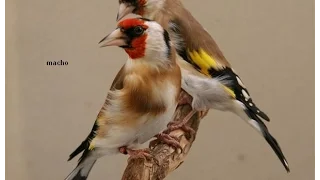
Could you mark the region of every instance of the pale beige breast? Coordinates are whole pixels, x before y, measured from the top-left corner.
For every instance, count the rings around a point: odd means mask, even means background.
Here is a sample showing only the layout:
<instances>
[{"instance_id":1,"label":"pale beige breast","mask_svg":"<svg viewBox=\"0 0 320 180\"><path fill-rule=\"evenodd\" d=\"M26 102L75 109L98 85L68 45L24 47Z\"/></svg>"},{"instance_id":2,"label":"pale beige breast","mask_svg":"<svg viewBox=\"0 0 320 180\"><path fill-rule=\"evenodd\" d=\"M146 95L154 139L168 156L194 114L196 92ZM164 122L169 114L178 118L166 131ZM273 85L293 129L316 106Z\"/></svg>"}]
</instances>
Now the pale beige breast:
<instances>
[{"instance_id":1,"label":"pale beige breast","mask_svg":"<svg viewBox=\"0 0 320 180\"><path fill-rule=\"evenodd\" d=\"M102 137L110 133L108 131L111 125L119 125L134 128L146 123L146 122L158 117L165 115L167 118L168 109L175 107L180 90L181 76L179 67L177 66L162 72L152 71L150 73L150 69L141 67L139 73L136 71L126 71L119 86L123 89L111 89L108 95L106 102L99 115L98 120L99 129L98 135Z\"/></svg>"},{"instance_id":2,"label":"pale beige breast","mask_svg":"<svg viewBox=\"0 0 320 180\"><path fill-rule=\"evenodd\" d=\"M110 92L109 103L104 110L102 118L99 122L99 128L98 137L96 140L100 147L113 148L126 145L128 146L137 143L141 144L150 139L155 135L164 130L173 117L173 115L177 105L177 101L176 97L179 95L180 87L178 87L170 81L153 83L148 93L149 101L147 99L139 90L133 91L114 90ZM129 92L131 97L134 97L138 100L143 99L140 103L138 102L130 105L122 100L128 98L128 94ZM133 106L139 106L142 101L149 103L143 108ZM154 110L159 107L163 108L159 114L159 110ZM141 109L145 109L145 112L142 113ZM150 111L147 111L148 107Z\"/></svg>"}]
</instances>

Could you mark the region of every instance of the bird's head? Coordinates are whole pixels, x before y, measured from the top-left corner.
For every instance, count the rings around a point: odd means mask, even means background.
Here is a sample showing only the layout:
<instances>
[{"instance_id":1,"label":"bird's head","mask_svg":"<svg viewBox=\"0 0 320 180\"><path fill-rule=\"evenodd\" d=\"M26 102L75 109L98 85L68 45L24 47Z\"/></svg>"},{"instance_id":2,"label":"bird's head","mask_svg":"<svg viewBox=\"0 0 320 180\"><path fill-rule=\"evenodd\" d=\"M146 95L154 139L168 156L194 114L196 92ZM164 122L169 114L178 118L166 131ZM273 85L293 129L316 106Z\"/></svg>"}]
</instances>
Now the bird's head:
<instances>
[{"instance_id":1,"label":"bird's head","mask_svg":"<svg viewBox=\"0 0 320 180\"><path fill-rule=\"evenodd\" d=\"M164 30L157 22L146 19L140 18L130 18L119 22L118 26L115 30L105 37L100 41L101 47L110 46L118 46L124 49L132 60L142 60L142 59L150 61L167 61L171 59L171 49L169 36L167 31Z\"/></svg>"},{"instance_id":2,"label":"bird's head","mask_svg":"<svg viewBox=\"0 0 320 180\"><path fill-rule=\"evenodd\" d=\"M118 21L125 16L130 13L138 14L139 15L150 19L154 19L153 18L152 16L160 9L162 9L166 0L119 0L119 10L117 16L117 21Z\"/></svg>"}]
</instances>

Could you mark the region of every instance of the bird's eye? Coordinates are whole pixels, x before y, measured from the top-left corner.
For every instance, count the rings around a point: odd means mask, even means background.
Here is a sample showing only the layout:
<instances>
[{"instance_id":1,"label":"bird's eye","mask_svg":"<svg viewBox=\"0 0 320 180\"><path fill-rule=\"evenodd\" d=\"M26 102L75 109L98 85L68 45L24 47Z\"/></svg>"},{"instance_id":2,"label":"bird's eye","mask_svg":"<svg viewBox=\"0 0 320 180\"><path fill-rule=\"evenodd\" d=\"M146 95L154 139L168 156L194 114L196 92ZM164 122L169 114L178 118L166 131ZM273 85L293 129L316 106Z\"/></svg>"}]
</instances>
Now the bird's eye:
<instances>
[{"instance_id":1,"label":"bird's eye","mask_svg":"<svg viewBox=\"0 0 320 180\"><path fill-rule=\"evenodd\" d=\"M144 29L140 26L138 26L134 28L134 33L137 35L141 35L144 31Z\"/></svg>"}]
</instances>

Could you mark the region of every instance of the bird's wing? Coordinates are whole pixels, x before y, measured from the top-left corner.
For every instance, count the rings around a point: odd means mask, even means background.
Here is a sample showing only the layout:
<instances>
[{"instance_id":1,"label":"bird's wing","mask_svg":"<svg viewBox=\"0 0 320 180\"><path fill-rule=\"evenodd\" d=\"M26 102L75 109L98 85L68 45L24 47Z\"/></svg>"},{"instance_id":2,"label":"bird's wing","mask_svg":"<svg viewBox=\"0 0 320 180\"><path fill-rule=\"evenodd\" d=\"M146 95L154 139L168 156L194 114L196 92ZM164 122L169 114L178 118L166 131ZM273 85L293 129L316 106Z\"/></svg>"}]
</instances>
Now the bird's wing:
<instances>
[{"instance_id":1,"label":"bird's wing","mask_svg":"<svg viewBox=\"0 0 320 180\"><path fill-rule=\"evenodd\" d=\"M167 23L167 27L171 38L172 38L178 53L183 59L191 64L197 70L208 77L215 78L220 78L228 82L228 84L224 84L225 89L231 97L240 101L254 114L258 115L269 122L268 116L258 108L256 107L251 98L248 91L238 75L233 70L216 43L207 31L202 26L182 4L174 5L168 5L162 15L156 20L163 24ZM169 1L173 4L177 2Z\"/></svg>"},{"instance_id":2,"label":"bird's wing","mask_svg":"<svg viewBox=\"0 0 320 180\"><path fill-rule=\"evenodd\" d=\"M120 70L117 74L115 78L112 83L110 90L115 89L121 89L123 88L123 84L124 76L125 76L124 69L125 65L123 65Z\"/></svg>"}]
</instances>

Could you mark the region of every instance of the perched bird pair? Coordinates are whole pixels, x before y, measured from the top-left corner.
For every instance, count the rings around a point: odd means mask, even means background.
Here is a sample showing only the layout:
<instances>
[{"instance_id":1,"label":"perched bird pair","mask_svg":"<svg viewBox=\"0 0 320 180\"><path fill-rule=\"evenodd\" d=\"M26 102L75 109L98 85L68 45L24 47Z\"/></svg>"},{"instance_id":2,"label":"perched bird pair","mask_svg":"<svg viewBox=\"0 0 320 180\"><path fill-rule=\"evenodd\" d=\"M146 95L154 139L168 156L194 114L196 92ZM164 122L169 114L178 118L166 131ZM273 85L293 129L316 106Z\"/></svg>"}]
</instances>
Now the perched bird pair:
<instances>
[{"instance_id":1,"label":"perched bird pair","mask_svg":"<svg viewBox=\"0 0 320 180\"><path fill-rule=\"evenodd\" d=\"M107 97L106 101L98 116L91 132L87 138L70 156L69 160L84 151L75 170L66 179L86 179L97 158L105 155L119 152L120 151L135 154L140 151L130 149L137 144L143 143L164 130L172 118L178 102L178 95L181 87L193 97L185 100L192 104L193 110L182 122L174 127L180 127L197 111L204 110L212 108L225 111L230 111L238 115L259 132L266 140L277 155L284 167L289 172L289 166L277 142L269 132L262 119L269 121L268 116L259 109L253 102L248 91L239 77L232 68L208 32L204 29L179 0L119 0L120 5L117 19L119 20L129 13L135 13L149 19L128 19L120 22L117 29L108 36L102 40L103 46L118 46L123 48L130 57L118 74ZM176 60L175 51L179 56ZM172 40L172 49L169 38Z\"/></svg>"}]
</instances>

